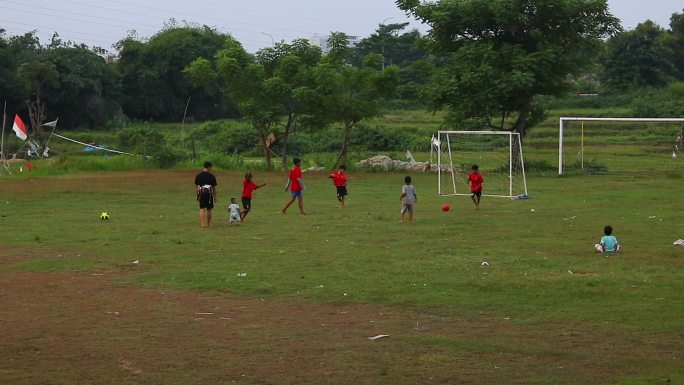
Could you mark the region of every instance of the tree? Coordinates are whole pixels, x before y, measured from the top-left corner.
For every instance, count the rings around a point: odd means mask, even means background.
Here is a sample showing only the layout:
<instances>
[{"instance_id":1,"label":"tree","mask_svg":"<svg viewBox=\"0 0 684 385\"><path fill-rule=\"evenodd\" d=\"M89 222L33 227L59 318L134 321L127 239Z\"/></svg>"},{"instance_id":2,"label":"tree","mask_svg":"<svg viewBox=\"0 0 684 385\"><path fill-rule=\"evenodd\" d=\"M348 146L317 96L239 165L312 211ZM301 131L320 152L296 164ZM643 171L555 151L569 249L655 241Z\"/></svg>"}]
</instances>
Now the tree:
<instances>
[{"instance_id":1,"label":"tree","mask_svg":"<svg viewBox=\"0 0 684 385\"><path fill-rule=\"evenodd\" d=\"M24 81L27 88L33 97L27 101L31 125L34 131L39 137L42 135L45 116L45 101L42 96L47 87L57 87L59 84L59 73L54 64L46 61L35 61L21 64L17 71L18 76Z\"/></svg>"},{"instance_id":2,"label":"tree","mask_svg":"<svg viewBox=\"0 0 684 385\"><path fill-rule=\"evenodd\" d=\"M320 48L312 45L305 39L297 39L290 44L282 42L276 43L273 48L266 48L256 53L256 61L264 67L267 78L265 87L271 96L274 103L279 104L282 110L282 117L279 123L282 129L280 136L282 159L282 169L287 170L288 146L290 135L301 129L317 124L320 104L320 99L314 83L314 75L312 69L320 62L322 54Z\"/></svg>"},{"instance_id":3,"label":"tree","mask_svg":"<svg viewBox=\"0 0 684 385\"><path fill-rule=\"evenodd\" d=\"M634 30L622 33L608 40L605 56L603 60L604 72L603 80L606 86L613 90L622 91L632 88L655 87L663 86L673 79L676 72L676 68L673 61L675 52L665 43L666 35L665 30L648 19L646 22L638 24Z\"/></svg>"},{"instance_id":4,"label":"tree","mask_svg":"<svg viewBox=\"0 0 684 385\"><path fill-rule=\"evenodd\" d=\"M103 57L105 52L97 49L92 49L84 45L74 45L70 43L62 43L47 50L47 57L54 65L59 74L59 86L48 93L49 99L47 103L48 109L59 115L61 127L87 126L93 128L105 123L121 112L122 90L121 78L114 65L107 63Z\"/></svg>"},{"instance_id":5,"label":"tree","mask_svg":"<svg viewBox=\"0 0 684 385\"><path fill-rule=\"evenodd\" d=\"M448 118L454 126L475 121L479 127L485 126L496 129L507 129L525 135L527 129L539 121L543 109L536 102L536 95L564 96L570 88L570 79L587 65L587 54L596 50L602 38L613 35L620 30L619 20L610 14L605 0L446 0L431 2L415 0L396 0L398 7L432 27L427 36L431 50L450 55L446 65L436 71L430 84L422 90L423 98L432 110L449 109Z\"/></svg>"},{"instance_id":6,"label":"tree","mask_svg":"<svg viewBox=\"0 0 684 385\"><path fill-rule=\"evenodd\" d=\"M173 20L161 31L145 41L140 41L135 35L131 35L117 43L116 48L121 52L117 65L122 77L124 99L123 106L124 112L131 117L140 119L179 120L183 115L188 97L192 96L192 109L194 117L201 119L224 117L231 114L230 105L222 103L222 96L217 90L208 88L200 89L194 87L183 74L183 69L198 57L212 58L232 37L207 26L178 26ZM217 109L216 106L224 106L223 110Z\"/></svg>"},{"instance_id":7,"label":"tree","mask_svg":"<svg viewBox=\"0 0 684 385\"><path fill-rule=\"evenodd\" d=\"M347 160L351 131L361 120L380 115L380 106L385 98L393 95L399 79L397 67L391 66L381 70L382 55L377 54L369 54L364 57L362 67L357 68L348 64L350 51L347 45L347 36L343 33L336 32L331 34L327 45L332 48L329 53L314 70L318 91L320 93L324 114L321 119L331 122L340 122L343 127L343 142L334 167Z\"/></svg>"},{"instance_id":8,"label":"tree","mask_svg":"<svg viewBox=\"0 0 684 385\"><path fill-rule=\"evenodd\" d=\"M684 9L682 13L673 13L670 19L670 30L666 32L665 43L673 52L673 58L672 60L677 72L676 75L680 81L684 81Z\"/></svg>"},{"instance_id":9,"label":"tree","mask_svg":"<svg viewBox=\"0 0 684 385\"><path fill-rule=\"evenodd\" d=\"M308 124L307 114L313 115L318 100L311 70L320 60L321 56L320 48L310 45L306 40L300 39L289 44L284 42L275 43L274 47L261 50L254 56L248 54L238 42L230 43L216 54L212 61L204 58L198 58L186 68L185 72L197 85L211 85L229 97L237 106L240 113L257 130L264 153L267 169L271 168L272 147L273 143L272 134L278 134L282 146L283 168L287 168L288 142L291 133Z\"/></svg>"}]
</instances>

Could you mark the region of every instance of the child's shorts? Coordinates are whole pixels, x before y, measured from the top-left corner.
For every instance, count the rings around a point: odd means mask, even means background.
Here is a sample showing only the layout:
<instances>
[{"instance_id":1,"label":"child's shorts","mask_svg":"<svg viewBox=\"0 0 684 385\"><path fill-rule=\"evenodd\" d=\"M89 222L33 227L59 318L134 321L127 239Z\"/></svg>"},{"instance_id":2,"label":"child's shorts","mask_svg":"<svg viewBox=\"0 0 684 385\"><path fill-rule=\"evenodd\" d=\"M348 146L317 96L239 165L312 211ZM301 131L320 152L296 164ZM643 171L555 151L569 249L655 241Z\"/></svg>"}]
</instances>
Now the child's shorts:
<instances>
[{"instance_id":1,"label":"child's shorts","mask_svg":"<svg viewBox=\"0 0 684 385\"><path fill-rule=\"evenodd\" d=\"M337 193L337 197L340 198L344 197L344 196L348 195L347 189L346 186L336 186Z\"/></svg>"},{"instance_id":2,"label":"child's shorts","mask_svg":"<svg viewBox=\"0 0 684 385\"><path fill-rule=\"evenodd\" d=\"M413 213L413 204L403 204L402 207L401 212L402 214L409 213Z\"/></svg>"},{"instance_id":3,"label":"child's shorts","mask_svg":"<svg viewBox=\"0 0 684 385\"><path fill-rule=\"evenodd\" d=\"M595 244L594 246L596 250L600 253L605 253L603 246L600 244ZM615 253L620 251L620 244L616 245L616 249L612 252L607 252L610 253Z\"/></svg>"},{"instance_id":4,"label":"child's shorts","mask_svg":"<svg viewBox=\"0 0 684 385\"><path fill-rule=\"evenodd\" d=\"M231 214L230 217L229 221L232 222L239 222L241 221L240 216L239 214Z\"/></svg>"}]
</instances>

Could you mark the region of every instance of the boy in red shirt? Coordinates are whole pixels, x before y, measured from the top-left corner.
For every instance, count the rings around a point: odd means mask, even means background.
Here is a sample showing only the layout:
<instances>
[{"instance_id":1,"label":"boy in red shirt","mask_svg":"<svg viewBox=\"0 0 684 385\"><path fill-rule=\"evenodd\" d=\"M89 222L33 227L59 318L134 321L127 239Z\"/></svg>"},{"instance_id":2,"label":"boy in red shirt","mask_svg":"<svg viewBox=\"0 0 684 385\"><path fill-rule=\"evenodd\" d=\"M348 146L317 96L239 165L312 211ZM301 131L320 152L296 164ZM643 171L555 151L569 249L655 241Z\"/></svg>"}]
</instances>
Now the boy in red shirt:
<instances>
[{"instance_id":1,"label":"boy in red shirt","mask_svg":"<svg viewBox=\"0 0 684 385\"><path fill-rule=\"evenodd\" d=\"M332 178L333 182L336 187L337 193L337 198L340 203L340 208L343 208L345 203L345 196L348 195L346 185L347 179L344 173L346 169L346 165L341 165L338 171L332 173L328 178Z\"/></svg>"},{"instance_id":2,"label":"boy in red shirt","mask_svg":"<svg viewBox=\"0 0 684 385\"><path fill-rule=\"evenodd\" d=\"M290 190L292 195L291 199L289 200L281 211L282 214L286 214L286 212L290 205L297 199L301 215L307 215L304 211L303 204L303 198L302 193L306 188L302 180L302 172L300 166L301 161L298 157L293 159L294 166L291 170L288 181L285 187L285 191Z\"/></svg>"},{"instance_id":3,"label":"boy in red shirt","mask_svg":"<svg viewBox=\"0 0 684 385\"><path fill-rule=\"evenodd\" d=\"M252 195L253 191L260 188L265 186L267 184L256 185L252 180L253 175L249 171L245 176L245 180L243 181L242 204L243 209L239 216L244 223L245 216L250 212L251 208L251 203Z\"/></svg>"},{"instance_id":4,"label":"boy in red shirt","mask_svg":"<svg viewBox=\"0 0 684 385\"><path fill-rule=\"evenodd\" d=\"M482 191L482 187L483 179L481 174L479 173L479 169L478 165L473 165L470 172L467 183L469 183L471 188L471 198L475 204L477 209L479 209L480 202Z\"/></svg>"}]
</instances>

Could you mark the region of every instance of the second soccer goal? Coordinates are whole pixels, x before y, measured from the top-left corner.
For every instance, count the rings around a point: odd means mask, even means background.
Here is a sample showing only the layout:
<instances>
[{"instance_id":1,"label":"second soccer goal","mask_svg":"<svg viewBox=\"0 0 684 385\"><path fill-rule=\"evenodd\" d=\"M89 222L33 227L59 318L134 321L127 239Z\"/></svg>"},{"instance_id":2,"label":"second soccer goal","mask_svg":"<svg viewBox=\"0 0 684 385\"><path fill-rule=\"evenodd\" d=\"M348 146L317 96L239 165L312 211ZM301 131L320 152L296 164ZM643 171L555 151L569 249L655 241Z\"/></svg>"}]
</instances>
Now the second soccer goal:
<instances>
[{"instance_id":1,"label":"second soccer goal","mask_svg":"<svg viewBox=\"0 0 684 385\"><path fill-rule=\"evenodd\" d=\"M484 179L483 190L483 196L512 198L526 198L528 194L525 173L522 145L519 133L500 131L439 131L437 137L432 139L432 147L437 154L438 190L440 195L449 196L469 195L468 175L472 166L477 164Z\"/></svg>"}]
</instances>

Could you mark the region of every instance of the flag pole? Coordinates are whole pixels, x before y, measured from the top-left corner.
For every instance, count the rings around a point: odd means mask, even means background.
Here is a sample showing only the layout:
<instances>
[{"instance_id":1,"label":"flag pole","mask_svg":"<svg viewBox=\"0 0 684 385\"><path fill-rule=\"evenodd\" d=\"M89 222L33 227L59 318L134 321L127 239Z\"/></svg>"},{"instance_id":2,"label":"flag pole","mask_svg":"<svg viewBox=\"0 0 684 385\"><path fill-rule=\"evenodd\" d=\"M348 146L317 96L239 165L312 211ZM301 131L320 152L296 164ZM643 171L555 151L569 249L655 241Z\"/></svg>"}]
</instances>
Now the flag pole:
<instances>
[{"instance_id":1,"label":"flag pole","mask_svg":"<svg viewBox=\"0 0 684 385\"><path fill-rule=\"evenodd\" d=\"M49 148L48 146L56 128L58 122L59 116L55 121L44 124L42 125L52 125L52 130L50 135L45 145L45 148L41 157L45 157L44 154L46 154L48 150L49 152Z\"/></svg>"},{"instance_id":2,"label":"flag pole","mask_svg":"<svg viewBox=\"0 0 684 385\"><path fill-rule=\"evenodd\" d=\"M6 159L5 158L4 147L4 134L6 123L6 101L4 101L3 117L2 130L2 137L0 141L0 155L2 160Z\"/></svg>"}]
</instances>

